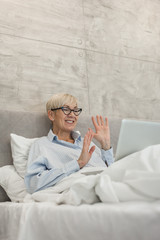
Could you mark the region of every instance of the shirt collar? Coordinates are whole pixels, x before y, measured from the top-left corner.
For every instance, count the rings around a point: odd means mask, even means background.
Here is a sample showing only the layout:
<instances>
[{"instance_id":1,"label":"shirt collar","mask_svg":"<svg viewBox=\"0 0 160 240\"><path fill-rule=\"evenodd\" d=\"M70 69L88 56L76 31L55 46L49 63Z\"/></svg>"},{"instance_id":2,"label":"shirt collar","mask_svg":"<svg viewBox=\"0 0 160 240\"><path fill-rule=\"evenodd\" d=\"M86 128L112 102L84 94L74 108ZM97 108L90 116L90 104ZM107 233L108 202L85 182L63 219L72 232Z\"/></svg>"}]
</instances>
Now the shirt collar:
<instances>
[{"instance_id":1,"label":"shirt collar","mask_svg":"<svg viewBox=\"0 0 160 240\"><path fill-rule=\"evenodd\" d=\"M72 131L71 134L74 140L76 141L77 140L81 141L81 135L79 131ZM54 134L51 128L48 134L48 137L49 141L53 142L51 141L56 140L58 139L57 135Z\"/></svg>"}]
</instances>

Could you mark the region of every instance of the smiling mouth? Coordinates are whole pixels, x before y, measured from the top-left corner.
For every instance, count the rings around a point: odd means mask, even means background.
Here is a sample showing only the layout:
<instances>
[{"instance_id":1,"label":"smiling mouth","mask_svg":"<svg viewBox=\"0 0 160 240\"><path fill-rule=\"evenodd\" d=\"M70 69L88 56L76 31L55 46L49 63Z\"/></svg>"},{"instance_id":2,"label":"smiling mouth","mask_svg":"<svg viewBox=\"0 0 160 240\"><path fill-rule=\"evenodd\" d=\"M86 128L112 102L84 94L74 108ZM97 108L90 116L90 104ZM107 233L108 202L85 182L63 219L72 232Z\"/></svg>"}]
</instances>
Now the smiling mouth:
<instances>
[{"instance_id":1,"label":"smiling mouth","mask_svg":"<svg viewBox=\"0 0 160 240\"><path fill-rule=\"evenodd\" d=\"M74 122L74 120L66 120L64 121L70 124L73 124Z\"/></svg>"}]
</instances>

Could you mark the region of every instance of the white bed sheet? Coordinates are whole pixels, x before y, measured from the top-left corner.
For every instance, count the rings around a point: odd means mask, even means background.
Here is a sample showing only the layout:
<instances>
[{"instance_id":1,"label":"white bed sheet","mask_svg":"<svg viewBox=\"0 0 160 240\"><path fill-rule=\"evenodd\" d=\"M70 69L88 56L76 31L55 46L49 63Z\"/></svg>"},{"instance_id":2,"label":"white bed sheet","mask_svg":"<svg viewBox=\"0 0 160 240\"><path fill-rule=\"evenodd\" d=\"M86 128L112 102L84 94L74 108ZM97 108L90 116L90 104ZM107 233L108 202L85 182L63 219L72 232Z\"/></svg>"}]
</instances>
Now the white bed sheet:
<instances>
[{"instance_id":1,"label":"white bed sheet","mask_svg":"<svg viewBox=\"0 0 160 240\"><path fill-rule=\"evenodd\" d=\"M36 202L28 203L14 203L10 202L0 203L0 240L45 240L43 239L52 240L80 240L84 239L91 240L107 240L105 239L113 240L117 239L130 240L159 240L160 236L160 201L153 202L126 202L115 204L98 203L91 205L84 204L79 206L63 205L55 205L52 203L45 202L35 203Z\"/></svg>"}]
</instances>

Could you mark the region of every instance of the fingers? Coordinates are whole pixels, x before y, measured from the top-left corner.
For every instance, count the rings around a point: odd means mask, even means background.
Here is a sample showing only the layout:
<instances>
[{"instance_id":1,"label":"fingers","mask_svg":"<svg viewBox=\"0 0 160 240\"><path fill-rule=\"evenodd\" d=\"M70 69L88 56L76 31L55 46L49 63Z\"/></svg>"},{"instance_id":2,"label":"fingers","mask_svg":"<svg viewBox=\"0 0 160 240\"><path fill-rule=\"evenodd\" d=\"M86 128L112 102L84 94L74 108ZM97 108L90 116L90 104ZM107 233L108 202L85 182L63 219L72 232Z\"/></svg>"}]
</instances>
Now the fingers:
<instances>
[{"instance_id":1,"label":"fingers","mask_svg":"<svg viewBox=\"0 0 160 240\"><path fill-rule=\"evenodd\" d=\"M90 157L91 157L95 149L95 145L94 147L93 145L89 151Z\"/></svg>"},{"instance_id":2,"label":"fingers","mask_svg":"<svg viewBox=\"0 0 160 240\"><path fill-rule=\"evenodd\" d=\"M92 115L92 121L95 128L99 127L98 126L96 121L94 117Z\"/></svg>"},{"instance_id":3,"label":"fingers","mask_svg":"<svg viewBox=\"0 0 160 240\"><path fill-rule=\"evenodd\" d=\"M108 128L109 124L108 119L109 118L105 117L105 124Z\"/></svg>"},{"instance_id":4,"label":"fingers","mask_svg":"<svg viewBox=\"0 0 160 240\"><path fill-rule=\"evenodd\" d=\"M103 118L101 115L96 115L96 120L95 119L92 115L92 121L96 129L99 125L100 126L108 125L108 119L109 118L105 117L105 124ZM95 121L97 120L97 122Z\"/></svg>"},{"instance_id":5,"label":"fingers","mask_svg":"<svg viewBox=\"0 0 160 240\"><path fill-rule=\"evenodd\" d=\"M102 115L101 117L100 115L101 125L104 126L104 123Z\"/></svg>"},{"instance_id":6,"label":"fingers","mask_svg":"<svg viewBox=\"0 0 160 240\"><path fill-rule=\"evenodd\" d=\"M95 127L95 128L98 127L99 124L99 126L102 125L104 122L103 122L103 119L102 116L96 115L96 120L95 120L95 118L92 116L92 121ZM96 121L97 120L97 122ZM97 124L97 123L99 123Z\"/></svg>"},{"instance_id":7,"label":"fingers","mask_svg":"<svg viewBox=\"0 0 160 240\"><path fill-rule=\"evenodd\" d=\"M83 146L85 150L88 150L91 142L93 138L94 133L93 132L91 129L89 129L84 138L84 141Z\"/></svg>"},{"instance_id":8,"label":"fingers","mask_svg":"<svg viewBox=\"0 0 160 240\"><path fill-rule=\"evenodd\" d=\"M89 130L85 136L84 140L84 144L83 148L85 152L86 150L89 154L89 157L90 159L95 149L95 146L92 146L89 151L89 147L91 143L93 136L93 134L90 128Z\"/></svg>"},{"instance_id":9,"label":"fingers","mask_svg":"<svg viewBox=\"0 0 160 240\"><path fill-rule=\"evenodd\" d=\"M99 127L101 125L100 116L98 115L96 116Z\"/></svg>"},{"instance_id":10,"label":"fingers","mask_svg":"<svg viewBox=\"0 0 160 240\"><path fill-rule=\"evenodd\" d=\"M90 128L87 129L91 132L93 137L94 137L95 134L94 131Z\"/></svg>"},{"instance_id":11,"label":"fingers","mask_svg":"<svg viewBox=\"0 0 160 240\"><path fill-rule=\"evenodd\" d=\"M93 135L91 131L88 131L85 136L83 144L83 148L80 156L78 160L78 165L79 163L80 168L84 167L88 162L90 159L95 149L95 146L92 146L89 151L89 148L90 144L93 137Z\"/></svg>"}]
</instances>

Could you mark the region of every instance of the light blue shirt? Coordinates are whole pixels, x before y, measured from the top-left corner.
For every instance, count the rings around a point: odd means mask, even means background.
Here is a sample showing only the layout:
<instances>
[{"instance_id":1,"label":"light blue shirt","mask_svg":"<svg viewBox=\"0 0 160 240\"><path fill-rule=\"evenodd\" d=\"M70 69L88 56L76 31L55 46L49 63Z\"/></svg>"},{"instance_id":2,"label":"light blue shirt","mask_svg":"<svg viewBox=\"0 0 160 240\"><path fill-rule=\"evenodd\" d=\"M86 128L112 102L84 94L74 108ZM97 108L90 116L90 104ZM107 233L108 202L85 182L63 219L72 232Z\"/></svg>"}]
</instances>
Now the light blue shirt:
<instances>
[{"instance_id":1,"label":"light blue shirt","mask_svg":"<svg viewBox=\"0 0 160 240\"><path fill-rule=\"evenodd\" d=\"M31 193L47 188L55 184L63 178L75 172L81 170L77 161L81 153L83 146L83 140L84 140L81 136L79 132L72 131L72 136L74 140L74 143L70 143L62 140L59 140L57 136L50 129L48 136L42 137L35 141L32 145L29 154L27 170L25 177L25 181L26 187L28 192ZM106 167L113 163L114 159L113 158L113 150L112 148L106 151L97 147L92 141L90 147L94 145L96 146L95 150L92 155L91 159L89 161L84 167Z\"/></svg>"}]
</instances>

